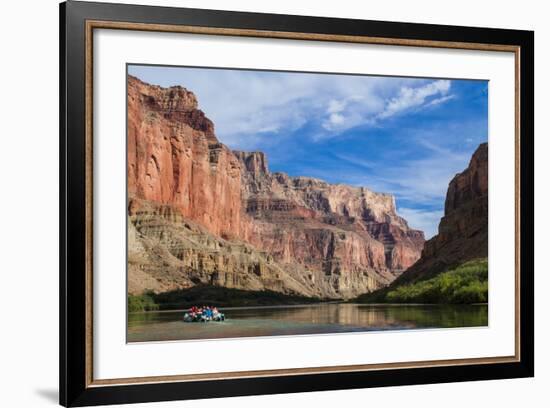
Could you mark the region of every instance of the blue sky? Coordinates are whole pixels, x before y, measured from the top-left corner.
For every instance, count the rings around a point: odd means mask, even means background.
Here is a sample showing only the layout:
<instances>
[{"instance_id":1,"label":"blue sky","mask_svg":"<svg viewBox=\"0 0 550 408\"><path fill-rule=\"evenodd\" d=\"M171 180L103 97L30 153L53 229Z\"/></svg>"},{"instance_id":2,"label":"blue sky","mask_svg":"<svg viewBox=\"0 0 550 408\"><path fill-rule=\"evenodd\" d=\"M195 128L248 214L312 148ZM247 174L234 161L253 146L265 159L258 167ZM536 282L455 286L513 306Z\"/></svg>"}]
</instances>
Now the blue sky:
<instances>
[{"instance_id":1,"label":"blue sky","mask_svg":"<svg viewBox=\"0 0 550 408\"><path fill-rule=\"evenodd\" d=\"M180 85L197 94L199 106L214 123L218 139L232 148L247 151L261 150L268 155L269 166L272 171L281 171L293 176L301 175L320 178L332 183L345 183L395 195L398 213L407 219L412 227L423 230L428 238L434 235L443 212L446 189L451 178L466 167L477 146L488 139L488 82L482 81L370 76L337 74L322 74L130 65L127 72L146 82L162 86Z\"/></svg>"}]
</instances>

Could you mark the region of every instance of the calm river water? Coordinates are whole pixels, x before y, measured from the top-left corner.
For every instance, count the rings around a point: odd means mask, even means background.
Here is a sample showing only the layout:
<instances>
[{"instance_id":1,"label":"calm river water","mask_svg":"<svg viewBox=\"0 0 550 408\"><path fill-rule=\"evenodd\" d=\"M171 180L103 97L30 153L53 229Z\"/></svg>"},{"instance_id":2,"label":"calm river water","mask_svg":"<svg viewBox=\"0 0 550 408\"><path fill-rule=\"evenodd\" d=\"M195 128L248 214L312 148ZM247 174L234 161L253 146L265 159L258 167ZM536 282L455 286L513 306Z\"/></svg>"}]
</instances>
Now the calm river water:
<instances>
[{"instance_id":1,"label":"calm river water","mask_svg":"<svg viewBox=\"0 0 550 408\"><path fill-rule=\"evenodd\" d=\"M301 306L228 308L221 310L226 316L225 322L188 323L182 322L184 311L175 311L130 313L128 317L128 342L134 342L177 340L206 339L282 335L333 333L386 330L400 330L430 328L477 327L488 325L488 305L372 305L337 303L320 304Z\"/></svg>"}]
</instances>

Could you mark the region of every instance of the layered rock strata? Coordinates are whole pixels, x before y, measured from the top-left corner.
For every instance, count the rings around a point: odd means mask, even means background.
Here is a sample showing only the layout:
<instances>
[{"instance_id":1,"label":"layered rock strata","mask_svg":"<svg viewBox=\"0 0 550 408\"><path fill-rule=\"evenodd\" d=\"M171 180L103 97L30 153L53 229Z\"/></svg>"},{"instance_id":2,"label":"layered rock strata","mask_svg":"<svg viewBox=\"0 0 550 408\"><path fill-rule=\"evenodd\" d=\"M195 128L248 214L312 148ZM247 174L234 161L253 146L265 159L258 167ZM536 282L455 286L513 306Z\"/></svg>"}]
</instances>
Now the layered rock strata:
<instances>
[{"instance_id":1,"label":"layered rock strata","mask_svg":"<svg viewBox=\"0 0 550 408\"><path fill-rule=\"evenodd\" d=\"M131 293L140 293L147 288L159 292L190 287L197 284L208 284L254 290L268 289L284 293L327 298L348 298L386 286L419 258L424 242L423 233L408 227L407 222L397 215L394 199L391 195L372 192L366 188L330 184L317 179L270 172L265 153L232 151L216 138L213 123L199 110L196 95L182 87L163 88L147 84L133 77L128 78L128 230L129 288Z\"/></svg>"}]
</instances>

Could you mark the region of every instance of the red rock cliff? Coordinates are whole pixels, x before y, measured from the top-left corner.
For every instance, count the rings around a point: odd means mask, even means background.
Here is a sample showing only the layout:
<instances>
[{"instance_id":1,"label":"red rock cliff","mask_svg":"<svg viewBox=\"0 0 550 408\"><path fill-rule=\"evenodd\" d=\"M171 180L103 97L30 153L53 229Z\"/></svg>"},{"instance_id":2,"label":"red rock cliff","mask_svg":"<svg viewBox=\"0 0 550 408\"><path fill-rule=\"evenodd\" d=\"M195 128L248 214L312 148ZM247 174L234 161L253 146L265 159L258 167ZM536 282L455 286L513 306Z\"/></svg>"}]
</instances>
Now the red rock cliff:
<instances>
[{"instance_id":1,"label":"red rock cliff","mask_svg":"<svg viewBox=\"0 0 550 408\"><path fill-rule=\"evenodd\" d=\"M394 199L391 195L372 192L366 188L330 184L318 179L303 177L290 177L283 173L270 173L263 153L235 152L245 170L242 175L243 199L248 215L253 218L256 228L251 229L245 237L249 242L272 253L276 258L288 263L297 262L332 277L331 285L341 292L356 291L352 286L361 280L361 274L374 275L373 271L377 271L380 286L385 285L418 259L424 240L423 233L409 228L405 220L397 215ZM365 284L364 291L371 289Z\"/></svg>"},{"instance_id":2,"label":"red rock cliff","mask_svg":"<svg viewBox=\"0 0 550 408\"><path fill-rule=\"evenodd\" d=\"M283 173L270 173L266 156L261 152L233 152L216 139L213 123L199 110L196 95L182 87L163 88L146 84L129 76L128 91L128 158L130 291L134 293L147 289L165 291L205 283L253 290L267 289L310 296L347 298L385 286L419 258L424 241L422 232L410 229L405 220L397 215L393 197L363 188L329 184L321 180L304 177L290 177Z\"/></svg>"},{"instance_id":3,"label":"red rock cliff","mask_svg":"<svg viewBox=\"0 0 550 408\"><path fill-rule=\"evenodd\" d=\"M171 205L179 210L182 215L201 223L214 234L223 235L230 235L239 230L241 213L241 182L239 162L232 152L215 138L213 124L197 107L197 101L194 94L181 87L175 87L167 89L149 85L130 77L128 85L128 188L129 196Z\"/></svg>"}]
</instances>

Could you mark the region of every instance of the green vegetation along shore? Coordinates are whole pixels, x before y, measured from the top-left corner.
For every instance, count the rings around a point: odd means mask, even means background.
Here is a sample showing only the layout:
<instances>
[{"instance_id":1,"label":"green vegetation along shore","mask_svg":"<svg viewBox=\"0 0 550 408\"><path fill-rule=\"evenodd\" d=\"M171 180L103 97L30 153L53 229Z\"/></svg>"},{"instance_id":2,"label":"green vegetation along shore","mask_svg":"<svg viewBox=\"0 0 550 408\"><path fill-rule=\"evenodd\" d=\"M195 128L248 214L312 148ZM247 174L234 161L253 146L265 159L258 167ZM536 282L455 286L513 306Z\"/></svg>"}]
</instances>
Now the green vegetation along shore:
<instances>
[{"instance_id":1,"label":"green vegetation along shore","mask_svg":"<svg viewBox=\"0 0 550 408\"><path fill-rule=\"evenodd\" d=\"M214 305L220 307L266 306L308 304L322 302L321 298L312 298L295 295L287 295L271 291L251 291L213 286L205 285L201 285L186 289L156 294L152 292L147 292L141 295L128 295L128 312L134 312L160 310L170 310L185 309L195 305Z\"/></svg>"},{"instance_id":2,"label":"green vegetation along shore","mask_svg":"<svg viewBox=\"0 0 550 408\"><path fill-rule=\"evenodd\" d=\"M150 292L139 295L128 295L128 312L152 311L159 310L159 305L154 301L155 293Z\"/></svg>"},{"instance_id":3,"label":"green vegetation along shore","mask_svg":"<svg viewBox=\"0 0 550 408\"><path fill-rule=\"evenodd\" d=\"M488 262L486 258L469 261L429 279L409 284L404 284L394 287L390 286L381 290L358 297L356 301L360 303L414 303L437 304L461 304L484 303L488 302Z\"/></svg>"},{"instance_id":4,"label":"green vegetation along shore","mask_svg":"<svg viewBox=\"0 0 550 408\"><path fill-rule=\"evenodd\" d=\"M488 263L486 258L469 261L429 279L401 285L388 287L375 292L362 295L352 301L359 303L390 303L459 304L488 303ZM186 309L194 305L215 305L219 307L228 307L290 305L319 303L324 299L292 295L287 295L271 291L251 291L213 286L201 285L186 289L156 294L152 292L146 292L141 295L128 295L128 312Z\"/></svg>"}]
</instances>

